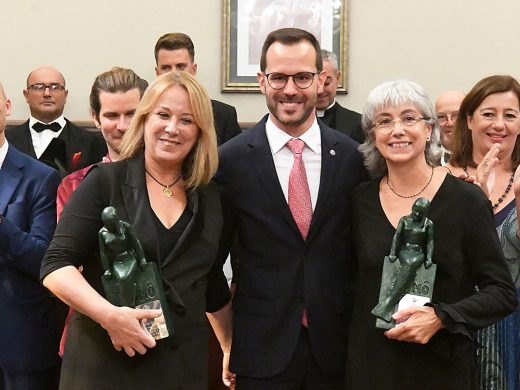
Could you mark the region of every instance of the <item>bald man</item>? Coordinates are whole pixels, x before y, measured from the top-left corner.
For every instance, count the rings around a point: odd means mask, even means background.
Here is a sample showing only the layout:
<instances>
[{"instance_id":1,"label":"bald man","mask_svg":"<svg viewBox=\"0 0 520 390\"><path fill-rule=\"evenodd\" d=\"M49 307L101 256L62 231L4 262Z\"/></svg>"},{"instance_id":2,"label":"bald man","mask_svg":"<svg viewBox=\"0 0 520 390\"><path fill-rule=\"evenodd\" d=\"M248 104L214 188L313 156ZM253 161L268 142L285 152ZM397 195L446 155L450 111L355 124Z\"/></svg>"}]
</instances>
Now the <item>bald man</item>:
<instances>
[{"instance_id":1,"label":"bald man","mask_svg":"<svg viewBox=\"0 0 520 390\"><path fill-rule=\"evenodd\" d=\"M56 224L56 192L59 181L59 174L49 167L22 153L5 140L6 117L10 114L11 105L0 83L0 330L0 389L17 390L35 389L46 390L57 389L60 363L58 348L63 323L57 312L57 300L52 298L39 282L39 274L41 261L53 235Z\"/></svg>"},{"instance_id":2,"label":"bald man","mask_svg":"<svg viewBox=\"0 0 520 390\"><path fill-rule=\"evenodd\" d=\"M28 75L26 89L22 90L29 107L31 115L28 121L18 126L10 127L6 132L6 136L9 142L22 152L35 158L58 170L62 176L100 161L107 152L106 144L100 135L86 130L75 125L66 119L63 114L68 93L63 75L57 70L48 66L44 66L35 69Z\"/></svg>"},{"instance_id":3,"label":"bald man","mask_svg":"<svg viewBox=\"0 0 520 390\"><path fill-rule=\"evenodd\" d=\"M451 145L455 128L455 124L458 114L460 106L465 96L463 92L456 90L448 90L439 94L435 103L436 114L440 125L440 136L442 151L441 165L445 165L449 161Z\"/></svg>"}]
</instances>

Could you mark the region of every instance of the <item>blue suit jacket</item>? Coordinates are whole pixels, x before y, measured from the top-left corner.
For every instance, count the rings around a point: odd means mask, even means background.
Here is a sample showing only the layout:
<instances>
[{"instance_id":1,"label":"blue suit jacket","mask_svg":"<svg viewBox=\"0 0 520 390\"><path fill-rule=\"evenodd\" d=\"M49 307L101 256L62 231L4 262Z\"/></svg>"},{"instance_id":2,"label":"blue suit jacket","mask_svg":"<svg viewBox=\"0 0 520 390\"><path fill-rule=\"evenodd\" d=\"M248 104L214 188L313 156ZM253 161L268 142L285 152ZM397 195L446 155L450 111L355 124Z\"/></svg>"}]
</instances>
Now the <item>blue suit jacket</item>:
<instances>
[{"instance_id":1,"label":"blue suit jacket","mask_svg":"<svg viewBox=\"0 0 520 390\"><path fill-rule=\"evenodd\" d=\"M267 377L276 375L287 366L295 350L301 329L302 312L306 307L310 339L315 357L322 370L331 376L342 375L344 370L347 327L351 306L349 300L348 268L351 252L349 244L351 193L359 182L368 178L357 143L340 133L320 124L322 152L322 164L318 197L307 240L303 240L291 213L279 182L265 130L265 119L245 133L230 140L219 148L219 168L216 179L220 189L224 215L224 227L219 257L223 261L235 236L238 242L238 278L233 303L234 319L231 358L231 371L244 376Z\"/></svg>"},{"instance_id":2,"label":"blue suit jacket","mask_svg":"<svg viewBox=\"0 0 520 390\"><path fill-rule=\"evenodd\" d=\"M0 345L0 364L4 370L12 374L22 374L44 369L56 365L61 330L55 310L56 299L50 297L49 293L39 282L39 273L41 261L53 235L56 224L56 192L59 181L58 172L17 150L9 144L7 154L0 171Z\"/></svg>"}]
</instances>

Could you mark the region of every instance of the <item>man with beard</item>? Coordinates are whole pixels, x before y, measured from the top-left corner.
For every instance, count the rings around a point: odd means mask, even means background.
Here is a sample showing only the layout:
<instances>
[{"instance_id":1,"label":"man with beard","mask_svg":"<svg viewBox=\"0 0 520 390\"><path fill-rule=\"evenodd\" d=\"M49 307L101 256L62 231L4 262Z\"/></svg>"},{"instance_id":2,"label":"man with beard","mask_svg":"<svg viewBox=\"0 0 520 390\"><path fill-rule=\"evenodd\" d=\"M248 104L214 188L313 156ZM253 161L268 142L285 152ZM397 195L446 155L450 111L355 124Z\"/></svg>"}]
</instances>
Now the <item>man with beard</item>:
<instances>
[{"instance_id":1,"label":"man with beard","mask_svg":"<svg viewBox=\"0 0 520 390\"><path fill-rule=\"evenodd\" d=\"M325 80L319 43L313 35L301 29L286 28L270 32L263 45L258 80L270 112L253 128L229 141L219 149L219 169L216 176L221 192L224 216L224 225L218 261L223 263L236 236L238 264L235 293L233 299L233 325L216 332L225 353L223 378L229 383L236 381L239 389L343 389L345 360L346 332L351 306L348 297L351 257L349 243L350 201L353 188L367 176L356 142L318 122L315 110L318 92ZM226 360L231 353L229 368Z\"/></svg>"}]
</instances>

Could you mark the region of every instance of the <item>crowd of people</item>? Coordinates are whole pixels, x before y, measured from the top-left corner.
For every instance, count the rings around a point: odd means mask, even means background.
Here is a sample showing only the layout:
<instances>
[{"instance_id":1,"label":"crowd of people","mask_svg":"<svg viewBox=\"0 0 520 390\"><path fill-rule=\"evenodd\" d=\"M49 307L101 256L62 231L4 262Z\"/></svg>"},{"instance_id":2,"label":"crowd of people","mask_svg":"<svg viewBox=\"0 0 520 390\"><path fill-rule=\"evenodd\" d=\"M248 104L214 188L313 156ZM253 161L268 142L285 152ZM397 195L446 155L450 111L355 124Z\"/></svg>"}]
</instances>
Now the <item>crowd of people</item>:
<instances>
[{"instance_id":1,"label":"crowd of people","mask_svg":"<svg viewBox=\"0 0 520 390\"><path fill-rule=\"evenodd\" d=\"M315 35L295 27L270 31L261 48L258 82L269 112L252 128L241 132L235 107L212 99L196 77L195 49L189 35L169 32L158 39L155 49L157 79L149 83L130 69L113 68L95 77L90 96L91 116L98 133L79 128L63 116L68 91L62 73L47 65L31 71L23 92L32 115L24 124L6 127L12 104L0 86L0 390L96 389L236 389L240 390L439 389L520 390L520 246L518 214L520 205L520 85L512 76L494 75L479 81L466 96L462 91L446 90L433 103L420 85L408 80L386 81L369 92L363 115L341 106L334 97L341 77L335 53L322 49ZM156 304L121 306L105 291L108 278L127 303L162 294L168 304L161 311ZM421 267L435 270L428 299L414 293ZM147 261L157 267L158 286L149 282L144 289L137 281ZM167 338L147 329L160 318L169 325ZM230 286L222 268L231 253L233 279ZM385 274L388 260L399 270L394 276Z\"/></svg>"}]
</instances>

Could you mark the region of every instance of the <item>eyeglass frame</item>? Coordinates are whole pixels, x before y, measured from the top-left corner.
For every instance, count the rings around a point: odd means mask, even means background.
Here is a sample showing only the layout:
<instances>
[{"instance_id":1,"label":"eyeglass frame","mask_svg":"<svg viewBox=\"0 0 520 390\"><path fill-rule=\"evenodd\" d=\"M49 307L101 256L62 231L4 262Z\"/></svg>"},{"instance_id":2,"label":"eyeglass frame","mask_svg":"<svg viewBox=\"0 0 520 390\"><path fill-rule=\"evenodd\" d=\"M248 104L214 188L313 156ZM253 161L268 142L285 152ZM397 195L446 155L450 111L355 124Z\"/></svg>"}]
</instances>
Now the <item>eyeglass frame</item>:
<instances>
[{"instance_id":1,"label":"eyeglass frame","mask_svg":"<svg viewBox=\"0 0 520 390\"><path fill-rule=\"evenodd\" d=\"M437 119L439 122L439 124L444 124L448 122L448 117L452 122L456 122L457 118L459 114L459 111L453 111L455 112L447 113L442 113L439 115L437 115Z\"/></svg>"},{"instance_id":2,"label":"eyeglass frame","mask_svg":"<svg viewBox=\"0 0 520 390\"><path fill-rule=\"evenodd\" d=\"M52 83L48 84L42 83L35 83L28 86L27 85L27 89L29 89L35 92L45 92L48 88L50 92L60 92L65 90L65 86L62 85L58 83ZM34 88L37 86L41 86L44 88Z\"/></svg>"},{"instance_id":3,"label":"eyeglass frame","mask_svg":"<svg viewBox=\"0 0 520 390\"><path fill-rule=\"evenodd\" d=\"M304 72L300 72L293 74L288 75L283 73L278 72L264 73L264 75L267 81L268 85L272 88L276 90L279 90L284 89L291 76L293 79L293 83L300 89L307 89L311 87L318 72L314 72L302 71ZM308 86L304 87L299 86L294 77L295 76L299 75L301 74L311 74L312 78L310 83ZM277 75L284 76L286 79L283 85L279 88L273 87L269 81L269 76L273 75L273 74Z\"/></svg>"},{"instance_id":4,"label":"eyeglass frame","mask_svg":"<svg viewBox=\"0 0 520 390\"><path fill-rule=\"evenodd\" d=\"M390 121L389 122L388 127L379 127L382 126L378 123L374 123L372 127L372 129L374 129L379 132L383 134L389 134L394 130L397 123L400 123L402 128L406 130L411 128L421 121L422 120L426 121L428 125L429 124L432 124L432 118L424 117L420 117L414 118L414 123L408 125L404 123L401 116L400 118L396 118Z\"/></svg>"}]
</instances>

